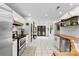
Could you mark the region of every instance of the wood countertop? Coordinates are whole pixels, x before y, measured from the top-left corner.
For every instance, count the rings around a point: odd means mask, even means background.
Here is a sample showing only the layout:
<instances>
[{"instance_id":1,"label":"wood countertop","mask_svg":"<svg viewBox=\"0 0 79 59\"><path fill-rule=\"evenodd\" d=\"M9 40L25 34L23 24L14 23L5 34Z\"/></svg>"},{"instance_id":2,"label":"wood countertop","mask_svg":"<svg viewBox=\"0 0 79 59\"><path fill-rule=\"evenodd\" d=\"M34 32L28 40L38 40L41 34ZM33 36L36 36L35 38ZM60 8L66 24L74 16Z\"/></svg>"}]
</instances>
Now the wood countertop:
<instances>
[{"instance_id":1,"label":"wood countertop","mask_svg":"<svg viewBox=\"0 0 79 59\"><path fill-rule=\"evenodd\" d=\"M61 56L79 56L79 53L76 49L73 43L71 43L71 46L74 46L72 47L71 48L71 52L60 52L59 49L56 49L54 50L52 55ZM71 36L60 34L56 34L54 35L68 40L79 40L79 37Z\"/></svg>"},{"instance_id":2,"label":"wood countertop","mask_svg":"<svg viewBox=\"0 0 79 59\"><path fill-rule=\"evenodd\" d=\"M71 36L60 34L54 34L57 36L65 39L72 40L79 40L79 37Z\"/></svg>"},{"instance_id":3,"label":"wood countertop","mask_svg":"<svg viewBox=\"0 0 79 59\"><path fill-rule=\"evenodd\" d=\"M12 38L12 40L13 42L17 40L18 39ZM27 35L26 33L24 37L27 37L28 33Z\"/></svg>"}]
</instances>

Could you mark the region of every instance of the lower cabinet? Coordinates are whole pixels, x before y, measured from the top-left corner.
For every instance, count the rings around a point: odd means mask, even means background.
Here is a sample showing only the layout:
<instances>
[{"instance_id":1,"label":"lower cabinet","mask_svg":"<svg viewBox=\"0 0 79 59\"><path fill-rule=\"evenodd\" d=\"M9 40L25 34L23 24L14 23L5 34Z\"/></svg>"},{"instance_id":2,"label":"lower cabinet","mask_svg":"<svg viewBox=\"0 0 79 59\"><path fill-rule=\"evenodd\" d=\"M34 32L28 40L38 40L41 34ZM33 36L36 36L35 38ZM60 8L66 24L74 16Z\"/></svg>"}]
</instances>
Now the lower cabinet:
<instances>
[{"instance_id":1,"label":"lower cabinet","mask_svg":"<svg viewBox=\"0 0 79 59\"><path fill-rule=\"evenodd\" d=\"M17 56L17 40L15 40L14 42L13 40L13 44L12 48L13 46L13 52L12 50L13 56Z\"/></svg>"},{"instance_id":2,"label":"lower cabinet","mask_svg":"<svg viewBox=\"0 0 79 59\"><path fill-rule=\"evenodd\" d=\"M55 46L58 50L60 46L60 44L59 46L60 42L60 37L56 36L55 37L55 43L56 41Z\"/></svg>"}]
</instances>

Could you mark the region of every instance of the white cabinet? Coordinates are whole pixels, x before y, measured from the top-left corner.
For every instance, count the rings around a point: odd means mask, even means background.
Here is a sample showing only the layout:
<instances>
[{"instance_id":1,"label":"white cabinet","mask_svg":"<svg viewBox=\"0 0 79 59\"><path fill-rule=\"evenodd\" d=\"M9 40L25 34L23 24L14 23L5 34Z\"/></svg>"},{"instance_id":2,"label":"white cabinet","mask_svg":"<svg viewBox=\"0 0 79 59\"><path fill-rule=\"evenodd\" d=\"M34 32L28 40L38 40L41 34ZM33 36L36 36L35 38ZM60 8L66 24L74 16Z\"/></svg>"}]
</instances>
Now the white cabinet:
<instances>
[{"instance_id":1,"label":"white cabinet","mask_svg":"<svg viewBox=\"0 0 79 59\"><path fill-rule=\"evenodd\" d=\"M12 50L13 56L17 56L17 40L13 41L13 52Z\"/></svg>"},{"instance_id":2,"label":"white cabinet","mask_svg":"<svg viewBox=\"0 0 79 59\"><path fill-rule=\"evenodd\" d=\"M29 37L29 35L27 35L26 38L26 48L28 44L30 42Z\"/></svg>"},{"instance_id":3,"label":"white cabinet","mask_svg":"<svg viewBox=\"0 0 79 59\"><path fill-rule=\"evenodd\" d=\"M55 37L55 43L56 41L55 45L57 49L58 48L59 50L60 41L60 37L56 36Z\"/></svg>"}]
</instances>

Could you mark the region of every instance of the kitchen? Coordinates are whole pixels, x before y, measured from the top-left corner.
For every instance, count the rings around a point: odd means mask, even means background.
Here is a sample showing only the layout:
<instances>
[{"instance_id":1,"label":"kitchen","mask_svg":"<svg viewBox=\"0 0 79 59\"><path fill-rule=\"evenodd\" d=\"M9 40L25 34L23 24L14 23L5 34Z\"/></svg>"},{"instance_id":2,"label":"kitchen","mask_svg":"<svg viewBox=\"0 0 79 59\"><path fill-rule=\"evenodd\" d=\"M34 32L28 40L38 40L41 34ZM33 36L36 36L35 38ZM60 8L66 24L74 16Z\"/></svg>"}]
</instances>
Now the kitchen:
<instances>
[{"instance_id":1,"label":"kitchen","mask_svg":"<svg viewBox=\"0 0 79 59\"><path fill-rule=\"evenodd\" d=\"M65 4L61 3L52 4L48 3L50 4L34 4L28 3L30 4L24 3L11 3L13 4L5 3L1 3L0 6L0 36L1 40L0 38L0 56L79 56L79 41L78 43L79 37L79 32L78 34L79 28L78 30L79 26L79 11L78 13L79 8L79 4L77 3L72 4L72 5L69 3ZM60 10L64 11L64 13L60 12ZM48 6L53 6L53 8L51 7ZM26 8L24 7L22 6L26 6ZM28 10L29 12L25 11ZM46 13L47 11L48 13L48 14ZM28 17L27 15L28 12ZM39 13L38 11L39 9ZM59 11L59 15L58 13ZM32 47L33 45L33 49ZM38 7L39 6L41 7ZM32 8L33 7L35 8ZM57 12L54 12L55 11ZM29 13L30 12L32 13ZM56 19L58 20L55 20Z\"/></svg>"}]
</instances>

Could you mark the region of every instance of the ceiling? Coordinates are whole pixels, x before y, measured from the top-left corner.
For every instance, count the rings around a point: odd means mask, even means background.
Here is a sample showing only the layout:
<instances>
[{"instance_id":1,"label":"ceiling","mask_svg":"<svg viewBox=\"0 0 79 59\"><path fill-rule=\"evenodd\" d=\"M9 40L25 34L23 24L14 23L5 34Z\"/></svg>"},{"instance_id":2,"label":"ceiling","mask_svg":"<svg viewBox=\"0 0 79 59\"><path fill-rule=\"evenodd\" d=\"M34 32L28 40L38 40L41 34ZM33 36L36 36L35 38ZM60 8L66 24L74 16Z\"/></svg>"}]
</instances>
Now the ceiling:
<instances>
[{"instance_id":1,"label":"ceiling","mask_svg":"<svg viewBox=\"0 0 79 59\"><path fill-rule=\"evenodd\" d=\"M79 4L73 3L75 4L65 3L5 3L19 14L24 17L26 17L30 16L38 20L43 20L41 21L45 20L43 21L48 20L52 20L52 21L56 20L62 16L64 14L74 8L79 5Z\"/></svg>"}]
</instances>

